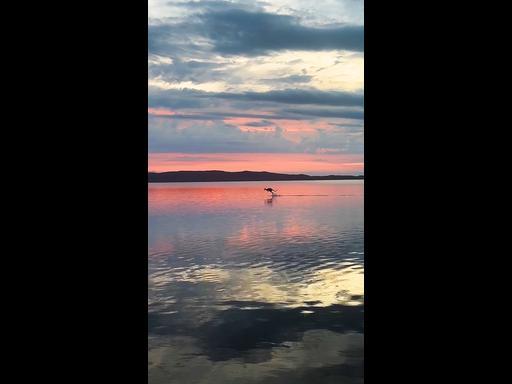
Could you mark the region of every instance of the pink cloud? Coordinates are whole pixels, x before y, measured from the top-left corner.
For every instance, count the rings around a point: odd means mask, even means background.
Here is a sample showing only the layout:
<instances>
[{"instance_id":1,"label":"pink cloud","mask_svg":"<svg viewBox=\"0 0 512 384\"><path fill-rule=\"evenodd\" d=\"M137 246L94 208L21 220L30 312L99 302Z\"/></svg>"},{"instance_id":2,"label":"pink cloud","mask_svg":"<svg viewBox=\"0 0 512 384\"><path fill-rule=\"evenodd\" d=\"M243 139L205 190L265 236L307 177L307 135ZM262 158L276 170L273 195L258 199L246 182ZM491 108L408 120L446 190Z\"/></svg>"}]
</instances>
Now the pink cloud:
<instances>
[{"instance_id":1,"label":"pink cloud","mask_svg":"<svg viewBox=\"0 0 512 384\"><path fill-rule=\"evenodd\" d=\"M166 108L148 108L148 114L154 115L157 116L171 116L176 115L176 112Z\"/></svg>"}]
</instances>

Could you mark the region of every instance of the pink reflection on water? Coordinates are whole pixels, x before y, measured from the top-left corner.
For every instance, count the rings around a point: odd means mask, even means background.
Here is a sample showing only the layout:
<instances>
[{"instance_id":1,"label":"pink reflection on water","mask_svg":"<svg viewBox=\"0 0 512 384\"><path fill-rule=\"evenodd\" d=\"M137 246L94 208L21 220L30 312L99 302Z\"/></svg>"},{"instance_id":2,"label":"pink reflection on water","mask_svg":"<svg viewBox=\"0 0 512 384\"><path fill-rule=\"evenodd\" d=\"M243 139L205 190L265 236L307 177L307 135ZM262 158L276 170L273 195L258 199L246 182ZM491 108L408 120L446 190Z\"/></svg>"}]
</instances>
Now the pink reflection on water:
<instances>
[{"instance_id":1,"label":"pink reflection on water","mask_svg":"<svg viewBox=\"0 0 512 384\"><path fill-rule=\"evenodd\" d=\"M299 243L306 242L310 239L323 239L336 238L340 233L361 225L364 181L329 181L301 182L288 182L182 183L148 184L149 217L154 220L161 219L151 225L151 253L166 252L170 255L174 254L175 242L181 239L196 239L192 241L212 241L212 239L222 239L225 249L263 249L271 241L283 241L289 243ZM263 189L270 185L278 191L278 196L271 198Z\"/></svg>"},{"instance_id":2,"label":"pink reflection on water","mask_svg":"<svg viewBox=\"0 0 512 384\"><path fill-rule=\"evenodd\" d=\"M319 302L315 305L327 306L337 303L348 303L355 300L356 305L361 305L361 300L352 299L352 295L363 295L362 253L363 203L364 181L317 181L313 182L296 182L184 183L148 184L149 202L149 261L152 283L163 289L179 289L179 282L186 282L202 289L197 295L212 295L219 301L259 301L297 308L307 302ZM265 187L275 188L280 195L269 200Z\"/></svg>"},{"instance_id":3,"label":"pink reflection on water","mask_svg":"<svg viewBox=\"0 0 512 384\"><path fill-rule=\"evenodd\" d=\"M263 204L269 207L294 207L299 210L332 204L340 205L353 205L362 203L364 185L364 181L332 181L294 182L244 182L202 183L156 183L148 184L148 207L150 215L157 215L183 212L194 213L209 212L227 210L242 210L261 209ZM271 199L268 193L262 189L271 186L278 191L278 196Z\"/></svg>"}]
</instances>

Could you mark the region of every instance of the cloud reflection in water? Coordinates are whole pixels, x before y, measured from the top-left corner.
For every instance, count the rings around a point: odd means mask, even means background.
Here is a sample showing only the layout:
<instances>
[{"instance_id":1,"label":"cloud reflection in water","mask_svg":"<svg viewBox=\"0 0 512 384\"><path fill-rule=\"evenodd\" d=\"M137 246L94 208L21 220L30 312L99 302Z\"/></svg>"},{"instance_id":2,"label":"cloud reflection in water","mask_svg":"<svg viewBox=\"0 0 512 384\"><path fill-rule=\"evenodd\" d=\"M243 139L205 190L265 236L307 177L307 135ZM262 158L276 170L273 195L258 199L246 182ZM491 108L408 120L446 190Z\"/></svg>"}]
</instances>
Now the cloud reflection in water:
<instances>
[{"instance_id":1,"label":"cloud reflection in water","mask_svg":"<svg viewBox=\"0 0 512 384\"><path fill-rule=\"evenodd\" d=\"M333 182L279 182L279 189L291 194L307 195L275 197L270 208L266 203L262 183L149 184L149 292L148 301L149 373L150 383L263 383L341 382L362 383L363 346L364 268L363 224L363 183L359 181Z\"/></svg>"}]
</instances>

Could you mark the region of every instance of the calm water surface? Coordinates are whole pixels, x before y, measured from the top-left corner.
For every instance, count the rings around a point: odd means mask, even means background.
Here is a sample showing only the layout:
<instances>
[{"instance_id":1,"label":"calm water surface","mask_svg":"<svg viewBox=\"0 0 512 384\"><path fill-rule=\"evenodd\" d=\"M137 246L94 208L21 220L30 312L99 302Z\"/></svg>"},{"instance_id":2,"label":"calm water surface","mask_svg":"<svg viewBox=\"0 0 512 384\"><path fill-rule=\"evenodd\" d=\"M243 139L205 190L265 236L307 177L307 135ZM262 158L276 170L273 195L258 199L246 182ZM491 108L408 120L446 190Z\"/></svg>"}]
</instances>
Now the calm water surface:
<instances>
[{"instance_id":1,"label":"calm water surface","mask_svg":"<svg viewBox=\"0 0 512 384\"><path fill-rule=\"evenodd\" d=\"M298 181L294 182L181 183L149 184L148 305L149 383L220 383L224 384L265 383L363 383L364 240L363 235L363 181ZM263 188L269 186L278 189L279 196L269 199Z\"/></svg>"}]
</instances>

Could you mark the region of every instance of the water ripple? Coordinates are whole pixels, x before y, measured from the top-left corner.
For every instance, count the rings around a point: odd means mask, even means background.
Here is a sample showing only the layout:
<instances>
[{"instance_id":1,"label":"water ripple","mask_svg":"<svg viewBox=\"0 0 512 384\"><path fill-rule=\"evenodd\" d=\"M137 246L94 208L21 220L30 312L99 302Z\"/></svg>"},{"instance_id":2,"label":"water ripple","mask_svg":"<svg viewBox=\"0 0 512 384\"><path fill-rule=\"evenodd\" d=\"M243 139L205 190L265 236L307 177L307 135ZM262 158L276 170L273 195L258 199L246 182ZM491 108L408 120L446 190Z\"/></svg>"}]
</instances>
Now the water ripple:
<instances>
[{"instance_id":1,"label":"water ripple","mask_svg":"<svg viewBox=\"0 0 512 384\"><path fill-rule=\"evenodd\" d=\"M149 190L148 299L148 317L151 370L173 377L185 369L189 378L195 366L208 371L222 369L220 364L230 364L231 369L249 364L261 375L266 372L272 377L293 364L304 365L304 353L310 361L321 355L319 367L341 371L362 366L362 346L364 295L364 253L362 183L294 183L293 187L279 188L297 196L280 196L265 204L259 185L238 187L233 184L225 188L187 187L185 195L182 187L158 186Z\"/></svg>"}]
</instances>

